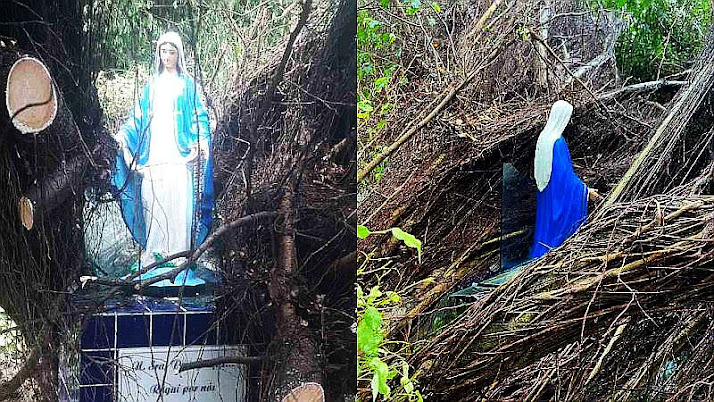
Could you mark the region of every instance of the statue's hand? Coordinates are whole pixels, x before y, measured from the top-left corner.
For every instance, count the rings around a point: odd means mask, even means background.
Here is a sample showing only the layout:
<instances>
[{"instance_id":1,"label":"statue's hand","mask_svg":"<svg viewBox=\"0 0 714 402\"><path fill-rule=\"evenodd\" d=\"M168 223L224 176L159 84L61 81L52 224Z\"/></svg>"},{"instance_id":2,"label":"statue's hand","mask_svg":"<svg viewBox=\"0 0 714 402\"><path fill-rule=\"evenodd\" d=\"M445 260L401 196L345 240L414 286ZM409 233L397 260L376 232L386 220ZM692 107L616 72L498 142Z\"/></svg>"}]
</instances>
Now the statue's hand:
<instances>
[{"instance_id":1,"label":"statue's hand","mask_svg":"<svg viewBox=\"0 0 714 402\"><path fill-rule=\"evenodd\" d=\"M598 203L604 200L604 196L598 193L595 189L591 188L588 187L588 201L592 201L596 203Z\"/></svg>"}]
</instances>

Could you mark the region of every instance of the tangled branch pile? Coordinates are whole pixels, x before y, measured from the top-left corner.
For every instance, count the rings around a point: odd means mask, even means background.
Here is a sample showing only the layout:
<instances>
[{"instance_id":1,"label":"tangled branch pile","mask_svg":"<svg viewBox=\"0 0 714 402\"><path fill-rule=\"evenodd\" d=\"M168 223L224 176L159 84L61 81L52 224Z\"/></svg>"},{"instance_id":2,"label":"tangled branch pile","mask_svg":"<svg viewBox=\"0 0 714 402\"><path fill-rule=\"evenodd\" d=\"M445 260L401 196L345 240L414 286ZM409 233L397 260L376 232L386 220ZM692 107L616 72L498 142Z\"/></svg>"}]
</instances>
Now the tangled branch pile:
<instances>
[{"instance_id":1,"label":"tangled branch pile","mask_svg":"<svg viewBox=\"0 0 714 402\"><path fill-rule=\"evenodd\" d=\"M102 272L84 254L83 231L111 236L96 210L107 207L108 174L117 148L110 137L135 101L133 95L143 82L138 71L122 91L102 98L118 101L105 110L112 115L102 129L93 78L111 60L136 68L135 49L140 46L141 60L154 53L148 39L167 28L179 30L193 55L189 69L216 102L218 127L214 134L217 227L205 247L212 246L225 279L216 291L222 328L231 328L228 342L250 345L251 362L264 362L261 373L251 367L248 399L278 400L317 382L328 399L341 399L354 391L353 288L354 252L356 148L355 107L355 1L237 2L186 2L169 6L139 1L103 2L35 1L15 2L0 19L0 75L4 81L8 67L20 52L36 52L39 59L47 60L60 94L73 94L64 99L84 138L74 137L62 130L24 138L10 125L10 115L0 114L3 138L0 142L0 182L7 191L0 200L1 235L0 254L0 309L18 325L7 331L27 346L16 355L10 371L0 369L0 401L12 396L29 377L40 387L32 400L57 400L61 385L59 379L59 353L72 358L82 318L90 316L108 296L136 291L112 278L101 277L86 286L78 277ZM74 170L86 173L48 220L37 218L31 232L18 225L17 200L47 178ZM70 158L80 155L89 167L75 168ZM75 302L86 295L90 311ZM256 216L271 217L270 223L254 222ZM5 350L0 348L0 364L5 364ZM224 85L229 74L234 77L233 85ZM126 246L115 240L117 250Z\"/></svg>"},{"instance_id":2,"label":"tangled branch pile","mask_svg":"<svg viewBox=\"0 0 714 402\"><path fill-rule=\"evenodd\" d=\"M617 183L647 141L649 132L663 113L663 106L682 82L659 81L639 86L621 87L608 56L616 30L614 19L603 15L592 15L576 3L560 2L550 19L551 49L559 42L569 56L566 60L547 52L539 56L535 35L524 41L516 32L519 28L540 26L538 2L513 2L489 19L489 29L477 35L477 40L468 35L471 24L460 25L461 32L432 32L443 43L452 43L441 57L469 69L452 77L452 84L438 92L434 78L420 75L411 78L414 91L397 94L394 103L420 106L399 108L402 116L375 138L382 140L390 135L399 143L399 133L391 132L397 127L415 128L414 137L402 144L389 158L385 175L374 190L358 206L360 224L379 229L398 226L422 239L425 253L423 263L417 266L415 256L404 253L406 269L388 273L384 279L394 290L409 289L412 306L408 319L424 312L447 291L466 279L483 277L497 260L495 249L499 233L502 163L511 162L524 174L532 173L532 159L536 140L551 104L562 97L576 106L574 117L564 135L569 144L576 171L589 186L605 193ZM384 237L373 237L357 246L367 254L377 247L381 256L394 256L397 244ZM599 73L575 79L576 66L595 59L600 60ZM467 15L470 9L453 6L452 14L476 23L488 14ZM548 73L547 88L539 86L536 76L542 67ZM372 144L364 144L360 150L360 159L370 154ZM436 116L422 124L414 123L426 115ZM489 2L482 2L479 11L487 14ZM596 86L601 80L611 81L607 87ZM411 285L425 279L428 284L416 287ZM440 94L431 102L427 101L434 92Z\"/></svg>"},{"instance_id":3,"label":"tangled branch pile","mask_svg":"<svg viewBox=\"0 0 714 402\"><path fill-rule=\"evenodd\" d=\"M237 102L228 104L218 128L217 180L224 185L217 209L226 221L263 210L276 211L281 215L272 226L251 225L226 238L224 271L226 275L224 308L233 315L226 320L235 331L235 339L242 339L252 332L254 353L268 356L261 371L260 394L261 400L281 400L288 392L306 382L324 384L327 399L339 400L354 391L354 335L350 328L355 305L353 289L356 258L354 252L356 148L355 107L354 1L343 0L336 10L322 2L303 2L301 16L283 51L273 58L273 62L248 82L242 76L233 86Z\"/></svg>"},{"instance_id":4,"label":"tangled branch pile","mask_svg":"<svg viewBox=\"0 0 714 402\"><path fill-rule=\"evenodd\" d=\"M605 212L602 218L588 225L556 251L526 268L509 283L470 307L466 313L420 350L416 356L426 387L445 400L503 399L528 400L551 399L565 400L618 395L615 400L627 400L633 396L656 396L680 392L704 399L711 397L707 386L697 382L710 374L709 362L695 357L703 353L711 353L712 345L708 334L711 330L711 293L714 277L711 273L714 248L714 199L710 196L688 197L662 195L630 203L616 204Z\"/></svg>"}]
</instances>

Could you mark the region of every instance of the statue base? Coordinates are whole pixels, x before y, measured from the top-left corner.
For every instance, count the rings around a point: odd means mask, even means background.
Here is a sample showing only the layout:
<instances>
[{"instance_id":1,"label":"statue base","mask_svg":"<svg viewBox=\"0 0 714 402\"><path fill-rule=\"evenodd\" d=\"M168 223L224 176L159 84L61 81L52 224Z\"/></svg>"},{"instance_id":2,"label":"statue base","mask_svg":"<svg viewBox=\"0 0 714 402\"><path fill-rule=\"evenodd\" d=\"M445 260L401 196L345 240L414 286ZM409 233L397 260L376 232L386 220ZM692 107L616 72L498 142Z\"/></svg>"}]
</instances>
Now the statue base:
<instances>
[{"instance_id":1,"label":"statue base","mask_svg":"<svg viewBox=\"0 0 714 402\"><path fill-rule=\"evenodd\" d=\"M246 401L248 367L241 365L227 365L189 370L179 373L178 369L182 363L228 356L244 356L247 350L245 345L228 345L227 332L215 318L215 306L212 297L196 298L184 297L181 304L174 299L134 296L124 300L112 302L103 313L91 316L81 336L81 350L77 365L79 385L70 391L60 392L61 400L85 402L162 400L167 401Z\"/></svg>"}]
</instances>

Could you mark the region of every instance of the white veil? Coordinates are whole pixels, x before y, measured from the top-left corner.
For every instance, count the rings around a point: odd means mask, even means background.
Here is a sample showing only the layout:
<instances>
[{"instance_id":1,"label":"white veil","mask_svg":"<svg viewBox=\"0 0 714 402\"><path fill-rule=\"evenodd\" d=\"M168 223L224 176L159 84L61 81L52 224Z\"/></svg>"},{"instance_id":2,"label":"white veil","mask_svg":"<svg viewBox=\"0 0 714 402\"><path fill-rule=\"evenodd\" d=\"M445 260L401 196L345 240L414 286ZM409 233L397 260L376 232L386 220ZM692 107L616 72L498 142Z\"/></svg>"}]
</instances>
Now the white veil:
<instances>
[{"instance_id":1,"label":"white veil","mask_svg":"<svg viewBox=\"0 0 714 402\"><path fill-rule=\"evenodd\" d=\"M170 43L174 45L178 52L177 66L179 74L187 74L185 57L183 45L181 38L177 32L169 31L160 36L156 44L153 73L156 77L160 72L159 70L161 65L160 52L160 46L165 43Z\"/></svg>"}]
</instances>

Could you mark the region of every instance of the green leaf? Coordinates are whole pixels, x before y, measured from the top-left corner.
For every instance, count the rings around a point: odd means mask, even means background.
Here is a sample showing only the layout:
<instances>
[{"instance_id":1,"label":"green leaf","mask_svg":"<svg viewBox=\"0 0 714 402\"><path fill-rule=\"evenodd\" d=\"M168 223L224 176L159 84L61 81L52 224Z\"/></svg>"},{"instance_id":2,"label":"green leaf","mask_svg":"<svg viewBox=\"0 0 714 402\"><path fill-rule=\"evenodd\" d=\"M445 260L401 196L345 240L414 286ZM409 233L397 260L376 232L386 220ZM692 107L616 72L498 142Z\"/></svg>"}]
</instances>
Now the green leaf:
<instances>
[{"instance_id":1,"label":"green leaf","mask_svg":"<svg viewBox=\"0 0 714 402\"><path fill-rule=\"evenodd\" d=\"M422 250L421 245L422 247L421 241L414 236L404 231L399 228L391 228L392 235L399 240L403 241L406 246L411 248L415 248L417 250L419 263L421 263L421 256Z\"/></svg>"},{"instance_id":2,"label":"green leaf","mask_svg":"<svg viewBox=\"0 0 714 402\"><path fill-rule=\"evenodd\" d=\"M366 307L364 314L357 327L357 346L358 350L363 352L367 356L377 356L379 348L379 344L383 341L383 336L381 332L381 324L382 320L381 313L374 307Z\"/></svg>"},{"instance_id":3,"label":"green leaf","mask_svg":"<svg viewBox=\"0 0 714 402\"><path fill-rule=\"evenodd\" d=\"M388 367L389 370L388 371L387 378L390 379L394 378L398 374L398 370L397 369L392 367Z\"/></svg>"},{"instance_id":4,"label":"green leaf","mask_svg":"<svg viewBox=\"0 0 714 402\"><path fill-rule=\"evenodd\" d=\"M403 375L400 379L400 383L401 385L404 389L406 393L412 393L414 390L414 386L412 382L410 381L408 377L405 377Z\"/></svg>"},{"instance_id":5,"label":"green leaf","mask_svg":"<svg viewBox=\"0 0 714 402\"><path fill-rule=\"evenodd\" d=\"M380 3L383 8L388 8L389 6L390 1L388 0L380 0Z\"/></svg>"},{"instance_id":6,"label":"green leaf","mask_svg":"<svg viewBox=\"0 0 714 402\"><path fill-rule=\"evenodd\" d=\"M409 366L406 361L402 360L402 371L400 381L401 386L402 386L407 394L412 394L414 391L414 386L413 382L409 379Z\"/></svg>"},{"instance_id":7,"label":"green leaf","mask_svg":"<svg viewBox=\"0 0 714 402\"><path fill-rule=\"evenodd\" d=\"M401 300L401 298L396 292L392 291L387 291L386 294L389 301L395 304L399 303Z\"/></svg>"},{"instance_id":8,"label":"green leaf","mask_svg":"<svg viewBox=\"0 0 714 402\"><path fill-rule=\"evenodd\" d=\"M366 112L371 112L374 110L372 104L371 106L371 101L367 100L363 100L359 102L358 101L357 107L358 105L358 110L360 110Z\"/></svg>"},{"instance_id":9,"label":"green leaf","mask_svg":"<svg viewBox=\"0 0 714 402\"><path fill-rule=\"evenodd\" d=\"M375 402L379 394L379 377L376 371L373 375L371 382L372 398L373 402Z\"/></svg>"},{"instance_id":10,"label":"green leaf","mask_svg":"<svg viewBox=\"0 0 714 402\"><path fill-rule=\"evenodd\" d=\"M376 399L375 390L377 391L376 393L384 395L386 397L388 397L391 391L390 387L388 386L387 381L389 378L389 368L386 363L375 357L370 362L370 364L374 370L374 375L372 381L373 400Z\"/></svg>"},{"instance_id":11,"label":"green leaf","mask_svg":"<svg viewBox=\"0 0 714 402\"><path fill-rule=\"evenodd\" d=\"M382 292L380 291L378 286L374 286L374 287L370 289L370 293L367 297L367 303L368 305L372 305L378 298L382 296Z\"/></svg>"},{"instance_id":12,"label":"green leaf","mask_svg":"<svg viewBox=\"0 0 714 402\"><path fill-rule=\"evenodd\" d=\"M436 22L434 18L430 17L428 17L427 20L428 25L433 27L434 25L435 27Z\"/></svg>"},{"instance_id":13,"label":"green leaf","mask_svg":"<svg viewBox=\"0 0 714 402\"><path fill-rule=\"evenodd\" d=\"M379 121L376 126L377 129L380 130L384 128L386 124L386 120L383 119Z\"/></svg>"},{"instance_id":14,"label":"green leaf","mask_svg":"<svg viewBox=\"0 0 714 402\"><path fill-rule=\"evenodd\" d=\"M370 230L366 227L362 225L357 225L357 237L360 239L364 239L367 237L371 234Z\"/></svg>"},{"instance_id":15,"label":"green leaf","mask_svg":"<svg viewBox=\"0 0 714 402\"><path fill-rule=\"evenodd\" d=\"M389 83L391 77L380 77L374 81L374 84L375 92L379 92L385 88Z\"/></svg>"},{"instance_id":16,"label":"green leaf","mask_svg":"<svg viewBox=\"0 0 714 402\"><path fill-rule=\"evenodd\" d=\"M432 9L436 12L438 13L441 12L441 9L439 4L435 2L432 2L431 5Z\"/></svg>"},{"instance_id":17,"label":"green leaf","mask_svg":"<svg viewBox=\"0 0 714 402\"><path fill-rule=\"evenodd\" d=\"M359 27L357 31L356 37L359 42L362 42L367 40L367 34L363 28Z\"/></svg>"},{"instance_id":18,"label":"green leaf","mask_svg":"<svg viewBox=\"0 0 714 402\"><path fill-rule=\"evenodd\" d=\"M387 113L394 108L394 104L392 103L386 102L388 103L383 104L380 108L379 114L382 115L386 114Z\"/></svg>"}]
</instances>

